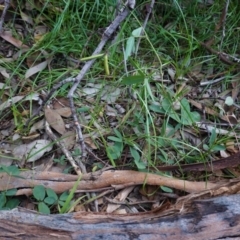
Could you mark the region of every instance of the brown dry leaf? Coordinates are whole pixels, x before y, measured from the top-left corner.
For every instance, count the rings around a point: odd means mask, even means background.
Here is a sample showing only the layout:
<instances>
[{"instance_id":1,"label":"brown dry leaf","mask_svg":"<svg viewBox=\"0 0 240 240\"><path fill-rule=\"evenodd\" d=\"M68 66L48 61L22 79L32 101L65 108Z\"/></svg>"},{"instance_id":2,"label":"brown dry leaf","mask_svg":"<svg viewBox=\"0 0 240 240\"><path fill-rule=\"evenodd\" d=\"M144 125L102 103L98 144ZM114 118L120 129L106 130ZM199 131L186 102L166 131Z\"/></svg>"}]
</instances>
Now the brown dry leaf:
<instances>
[{"instance_id":1,"label":"brown dry leaf","mask_svg":"<svg viewBox=\"0 0 240 240\"><path fill-rule=\"evenodd\" d=\"M220 155L222 158L226 158L230 156L225 150L220 150Z\"/></svg>"},{"instance_id":2,"label":"brown dry leaf","mask_svg":"<svg viewBox=\"0 0 240 240\"><path fill-rule=\"evenodd\" d=\"M237 153L238 151L235 147L235 143L232 141L228 141L227 143L226 141L226 145L225 143L227 151L234 153Z\"/></svg>"},{"instance_id":3,"label":"brown dry leaf","mask_svg":"<svg viewBox=\"0 0 240 240\"><path fill-rule=\"evenodd\" d=\"M118 210L114 211L114 214L117 214L126 215L127 213L126 209L116 209Z\"/></svg>"},{"instance_id":4,"label":"brown dry leaf","mask_svg":"<svg viewBox=\"0 0 240 240\"><path fill-rule=\"evenodd\" d=\"M42 50L40 51L42 52L37 52L27 57L27 63L30 68L26 71L25 76L25 78L28 78L33 75L43 70L48 66L49 66L52 60L52 58L46 51ZM41 54L45 57L46 60L42 62Z\"/></svg>"},{"instance_id":5,"label":"brown dry leaf","mask_svg":"<svg viewBox=\"0 0 240 240\"><path fill-rule=\"evenodd\" d=\"M74 208L75 212L80 212L78 211L85 212L86 212L86 210L83 204L80 204L78 205Z\"/></svg>"},{"instance_id":6,"label":"brown dry leaf","mask_svg":"<svg viewBox=\"0 0 240 240\"><path fill-rule=\"evenodd\" d=\"M28 144L22 144L13 148L12 152L13 156L21 161L33 162L37 160L43 156L45 154L43 153L49 152L52 148L53 146L49 140L39 139L40 140L36 140Z\"/></svg>"},{"instance_id":7,"label":"brown dry leaf","mask_svg":"<svg viewBox=\"0 0 240 240\"><path fill-rule=\"evenodd\" d=\"M171 67L170 67L167 69L168 73L169 77L170 75L171 80L175 81L173 80L175 80L176 70Z\"/></svg>"},{"instance_id":8,"label":"brown dry leaf","mask_svg":"<svg viewBox=\"0 0 240 240\"><path fill-rule=\"evenodd\" d=\"M236 100L237 97L240 89L239 82L239 76L235 76L235 78L234 76L231 82L232 84L232 96L233 100Z\"/></svg>"},{"instance_id":9,"label":"brown dry leaf","mask_svg":"<svg viewBox=\"0 0 240 240\"><path fill-rule=\"evenodd\" d=\"M75 131L68 131L62 135L62 140L61 140L64 145L68 150L72 149L76 142L76 135Z\"/></svg>"},{"instance_id":10,"label":"brown dry leaf","mask_svg":"<svg viewBox=\"0 0 240 240\"><path fill-rule=\"evenodd\" d=\"M38 101L39 99L39 94L35 93L31 94L30 93L27 97L23 96L17 96L10 98L5 102L0 105L0 111L3 111L5 109L22 100L26 101L28 100L32 101L30 100L34 100Z\"/></svg>"},{"instance_id":11,"label":"brown dry leaf","mask_svg":"<svg viewBox=\"0 0 240 240\"><path fill-rule=\"evenodd\" d=\"M216 116L227 122L229 122L229 120L227 116L219 114L218 112L208 107L204 107L203 109L203 105L202 104L195 101L191 99L188 99L188 100L191 104L197 108L202 111L204 109L207 114L209 114L213 116Z\"/></svg>"},{"instance_id":12,"label":"brown dry leaf","mask_svg":"<svg viewBox=\"0 0 240 240\"><path fill-rule=\"evenodd\" d=\"M6 68L4 68L0 67L0 72L4 78L5 77L7 79L11 78L10 77L10 74L8 73ZM7 87L8 86L5 86L5 90ZM1 60L2 60L2 59L1 58ZM6 84L5 83L5 85L6 85Z\"/></svg>"},{"instance_id":13,"label":"brown dry leaf","mask_svg":"<svg viewBox=\"0 0 240 240\"><path fill-rule=\"evenodd\" d=\"M29 48L30 47L24 44L23 43L23 42L13 37L11 33L10 32L6 32L6 31L1 34L0 35L4 40L10 43L16 47L20 49L23 49L28 50Z\"/></svg>"},{"instance_id":14,"label":"brown dry leaf","mask_svg":"<svg viewBox=\"0 0 240 240\"><path fill-rule=\"evenodd\" d=\"M85 139L84 137L84 142L92 149L99 149L97 147L93 141L91 137L86 137Z\"/></svg>"},{"instance_id":15,"label":"brown dry leaf","mask_svg":"<svg viewBox=\"0 0 240 240\"><path fill-rule=\"evenodd\" d=\"M159 186L155 186L147 185L143 187L138 191L142 194L142 195L148 198L148 200L154 200L155 193L156 193L159 188Z\"/></svg>"},{"instance_id":16,"label":"brown dry leaf","mask_svg":"<svg viewBox=\"0 0 240 240\"><path fill-rule=\"evenodd\" d=\"M11 87L7 86L6 85L6 84L0 82L0 89L9 89Z\"/></svg>"},{"instance_id":17,"label":"brown dry leaf","mask_svg":"<svg viewBox=\"0 0 240 240\"><path fill-rule=\"evenodd\" d=\"M22 140L32 140L37 138L41 135L38 133L34 133L36 134L32 134L27 136L22 136Z\"/></svg>"},{"instance_id":18,"label":"brown dry leaf","mask_svg":"<svg viewBox=\"0 0 240 240\"><path fill-rule=\"evenodd\" d=\"M38 65L32 67L26 71L25 75L25 79L27 79L31 77L33 75L45 69L48 65L48 60L47 60L39 64L36 64Z\"/></svg>"},{"instance_id":19,"label":"brown dry leaf","mask_svg":"<svg viewBox=\"0 0 240 240\"><path fill-rule=\"evenodd\" d=\"M31 17L25 13L21 11L20 12L20 13L22 20L32 25L34 24L32 17Z\"/></svg>"},{"instance_id":20,"label":"brown dry leaf","mask_svg":"<svg viewBox=\"0 0 240 240\"><path fill-rule=\"evenodd\" d=\"M125 201L125 200L130 193L134 188L134 186L130 186L132 187L128 187L119 192L115 198L112 200L118 201L116 202L121 202ZM115 204L109 203L107 207L106 213L111 213L117 210L121 205L119 204Z\"/></svg>"},{"instance_id":21,"label":"brown dry leaf","mask_svg":"<svg viewBox=\"0 0 240 240\"><path fill-rule=\"evenodd\" d=\"M33 124L30 130L29 134L33 134L34 133L38 131L36 130L40 130L44 129L44 120L43 119Z\"/></svg>"},{"instance_id":22,"label":"brown dry leaf","mask_svg":"<svg viewBox=\"0 0 240 240\"><path fill-rule=\"evenodd\" d=\"M56 111L49 108L45 108L45 115L46 119L50 126L54 129L59 133L62 134L66 133L65 125L63 120L62 118Z\"/></svg>"},{"instance_id":23,"label":"brown dry leaf","mask_svg":"<svg viewBox=\"0 0 240 240\"><path fill-rule=\"evenodd\" d=\"M68 107L63 107L61 108L55 109L56 113L57 111L59 115L60 114L62 117L66 117L66 118L71 116L72 114L71 109Z\"/></svg>"},{"instance_id":24,"label":"brown dry leaf","mask_svg":"<svg viewBox=\"0 0 240 240\"><path fill-rule=\"evenodd\" d=\"M66 107L70 107L69 100L66 98L62 97L58 97L54 100L53 101L52 106L53 104L53 109L56 109Z\"/></svg>"},{"instance_id":25,"label":"brown dry leaf","mask_svg":"<svg viewBox=\"0 0 240 240\"><path fill-rule=\"evenodd\" d=\"M209 133L210 133L214 130L215 130L217 134L223 135L230 136L237 138L240 138L240 135L238 135L234 132L219 128L217 128L214 126L213 125L199 122L196 122L196 126L197 126L201 129Z\"/></svg>"},{"instance_id":26,"label":"brown dry leaf","mask_svg":"<svg viewBox=\"0 0 240 240\"><path fill-rule=\"evenodd\" d=\"M14 160L11 155L11 154L6 153L2 153L0 150L0 165L3 166L1 165L6 166L11 166Z\"/></svg>"},{"instance_id":27,"label":"brown dry leaf","mask_svg":"<svg viewBox=\"0 0 240 240\"><path fill-rule=\"evenodd\" d=\"M31 53L26 59L27 66L30 68L42 62L41 53L42 52L36 51L38 52Z\"/></svg>"}]
</instances>

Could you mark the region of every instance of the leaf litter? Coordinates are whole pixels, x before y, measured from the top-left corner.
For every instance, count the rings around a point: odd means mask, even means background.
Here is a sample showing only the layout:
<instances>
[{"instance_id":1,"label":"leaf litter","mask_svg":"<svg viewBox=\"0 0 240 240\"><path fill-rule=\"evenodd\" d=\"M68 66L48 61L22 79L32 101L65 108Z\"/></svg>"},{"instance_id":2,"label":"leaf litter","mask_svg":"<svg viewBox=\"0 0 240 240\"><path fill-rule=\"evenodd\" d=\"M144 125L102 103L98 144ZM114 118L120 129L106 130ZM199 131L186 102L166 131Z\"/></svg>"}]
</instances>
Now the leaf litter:
<instances>
[{"instance_id":1,"label":"leaf litter","mask_svg":"<svg viewBox=\"0 0 240 240\"><path fill-rule=\"evenodd\" d=\"M51 91L55 81L74 74L74 67L61 62L65 54L55 52L54 48L44 47L51 33L51 27L46 16L38 10L44 3L31 1L17 8L15 4L11 5L12 10L17 12L22 23L12 24L11 28L1 34L1 42L9 52L1 50L0 109L1 114L0 125L1 155L0 164L9 167L15 163L20 168L32 169L43 163L52 179L47 179L56 193L60 193L74 186L58 190L52 181L57 168L68 174L61 175L62 179L70 178L74 171L80 173L79 166L83 165L87 172L82 172L87 180L87 173L96 173L102 184L91 186L88 180L82 182L83 190L87 192L92 189L97 195L100 190L98 204L95 200L95 210L121 214L149 211L167 202L174 203L175 198L191 192L204 190L206 175L210 175L207 189L218 186L209 180L218 180L219 172L224 176L226 167L238 175L237 160L239 135L238 130L239 114L238 97L239 91L237 70L239 66L235 63L230 70L223 62L231 58L231 53L225 54L218 50L219 59L215 59L216 49L212 39L217 32L209 33L208 42L204 45L209 53L206 65L199 57L199 62L195 59L184 59L184 54L176 61L169 64L174 57L169 46L162 44L162 53L164 64L156 63L155 56L151 59L140 49L142 60L138 62L131 57L138 54L136 46L138 38L146 39L143 27L135 28L125 40L125 48L117 47L115 52L123 54L122 58L123 68L118 71L116 66L114 80L108 80L101 70L96 77L88 76L78 88L74 96L77 112L83 132L82 136L87 149L87 162L81 163L80 145L75 128L76 123L73 119L72 107L67 98L68 86L62 87L38 116L28 121L41 106L46 97L46 91ZM45 5L47 13L52 12L57 16L63 12L63 6L50 4ZM175 24L167 17L163 22L163 32ZM74 52L66 52L71 57L78 59L83 58ZM65 64L66 72L54 75ZM53 81L46 87L46 73ZM94 211L92 206L86 204L85 211ZM51 153L57 161L47 162ZM26 182L22 181L18 188L27 188ZM10 83L15 79L17 83L13 91ZM193 172L181 173L181 170L192 169ZM74 208L83 210L82 202ZM152 16L148 22L153 24L156 19ZM50 125L52 132L47 131L46 122ZM107 168L114 168L119 171L112 173ZM104 190L105 186L111 188L111 193ZM14 70L14 65L22 70L18 72ZM62 160L65 168L59 167ZM31 195L31 191L25 191L26 195ZM113 67L115 59L110 59ZM185 182L181 179L195 180ZM183 43L183 52L187 50ZM150 35L148 27L145 32ZM200 170L201 174L193 174ZM225 157L230 162L223 161ZM135 207L125 207L129 204ZM216 67L221 63L221 68ZM158 11L157 7L153 11Z\"/></svg>"}]
</instances>

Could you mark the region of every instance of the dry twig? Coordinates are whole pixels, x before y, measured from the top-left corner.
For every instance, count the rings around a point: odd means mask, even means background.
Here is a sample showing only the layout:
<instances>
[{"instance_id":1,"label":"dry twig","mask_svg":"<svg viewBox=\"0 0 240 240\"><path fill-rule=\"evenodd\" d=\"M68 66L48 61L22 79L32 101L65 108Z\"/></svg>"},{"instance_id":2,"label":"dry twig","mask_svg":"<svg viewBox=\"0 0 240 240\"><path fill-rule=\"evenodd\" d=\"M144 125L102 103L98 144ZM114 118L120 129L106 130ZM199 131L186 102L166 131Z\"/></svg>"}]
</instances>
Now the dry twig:
<instances>
[{"instance_id":1,"label":"dry twig","mask_svg":"<svg viewBox=\"0 0 240 240\"><path fill-rule=\"evenodd\" d=\"M4 0L4 8L2 12L2 14L0 20L0 34L4 33L3 32L3 25L7 11L10 5L10 0Z\"/></svg>"},{"instance_id":2,"label":"dry twig","mask_svg":"<svg viewBox=\"0 0 240 240\"><path fill-rule=\"evenodd\" d=\"M147 14L145 20L143 24L141 33L140 35L142 36L145 30L147 23L152 12L153 6L154 8L155 0L152 0L150 6L149 6ZM141 38L140 36L136 45L136 51L135 49L136 54L137 54L141 39Z\"/></svg>"}]
</instances>

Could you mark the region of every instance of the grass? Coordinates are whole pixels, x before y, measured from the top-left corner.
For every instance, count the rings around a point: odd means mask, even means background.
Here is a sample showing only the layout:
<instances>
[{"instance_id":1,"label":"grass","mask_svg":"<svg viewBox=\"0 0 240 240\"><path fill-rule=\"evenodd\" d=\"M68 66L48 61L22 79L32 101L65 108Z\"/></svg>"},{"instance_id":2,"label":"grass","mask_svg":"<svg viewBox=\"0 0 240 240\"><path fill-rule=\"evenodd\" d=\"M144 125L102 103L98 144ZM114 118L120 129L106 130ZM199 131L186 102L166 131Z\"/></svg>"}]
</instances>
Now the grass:
<instances>
[{"instance_id":1,"label":"grass","mask_svg":"<svg viewBox=\"0 0 240 240\"><path fill-rule=\"evenodd\" d=\"M211 92L231 90L231 83L237 75L235 66L228 66L221 62L216 55L210 54L199 44L214 37L215 41L212 47L218 51L222 35L222 30L215 32L215 26L219 21L224 4L219 0L214 1L212 5L207 6L197 1L169 1L157 1L140 43L139 51L135 53L125 62L123 52L126 47L127 39L131 36L133 31L141 26L145 17L144 8L149 1L138 1L136 8L122 25L115 39L111 41L105 49L108 54L108 62L110 69L110 76L105 75L104 58L99 58L91 69L86 75L75 96L75 103L78 108L89 108L87 112L81 114L81 118L84 122L84 134L102 131L96 128L96 123L107 133L94 140L102 157L112 165L143 170L165 164L169 165L174 164L205 162L219 155L219 149L226 149L227 142L231 140L237 145L237 138L216 134L216 132L204 133L194 122L209 121L217 123L221 122L218 118L209 115L205 116L202 111L193 107L188 101L189 97L202 102L201 97L207 96L211 97ZM16 96L31 88L33 92L49 91L52 86L70 75L75 76L81 68L82 62L79 66L69 65L68 56L77 60L91 55L100 40L103 30L113 20L115 10L113 1L56 1L50 0L44 3L40 3L32 11L25 11L28 16L34 18L34 27L20 21L26 31L23 41L31 47L29 51L23 54L12 63L1 64L10 74L5 86L11 86L13 79L22 79L17 81L17 88L1 90L2 100ZM230 1L226 22L226 35L223 40L222 51L234 56L239 54L239 7L236 1ZM46 51L53 59L49 67L30 78L31 84L23 78L27 68L26 59L41 50ZM199 88L199 82L206 77L224 72L229 76L218 84ZM102 94L106 87L110 87L108 94L114 89L120 89L120 95L116 102L110 102L102 101ZM101 90L91 98L82 94L87 83L102 84ZM39 42L34 42L33 33L35 26L41 24L48 26L48 31ZM9 111L19 123L26 121L26 117L21 115L21 104L16 103ZM116 111L116 104L120 105L126 112L121 114L110 115L106 107L110 106ZM57 95L66 97L71 84L67 84L58 90ZM131 84L131 79L133 75L143 76L142 82L135 84ZM120 84L128 75L130 81L129 86ZM18 1L18 7L14 11L18 12L25 1ZM218 109L214 106L214 100L209 100L210 107ZM11 20L8 24L9 28L15 28ZM3 111L0 121L4 119L7 113ZM237 128L229 128L230 132L238 132ZM23 126L16 126L22 134ZM20 38L19 34L15 32L15 37ZM197 70L197 66L201 67L201 72ZM33 0L26 1L33 5Z\"/></svg>"}]
</instances>

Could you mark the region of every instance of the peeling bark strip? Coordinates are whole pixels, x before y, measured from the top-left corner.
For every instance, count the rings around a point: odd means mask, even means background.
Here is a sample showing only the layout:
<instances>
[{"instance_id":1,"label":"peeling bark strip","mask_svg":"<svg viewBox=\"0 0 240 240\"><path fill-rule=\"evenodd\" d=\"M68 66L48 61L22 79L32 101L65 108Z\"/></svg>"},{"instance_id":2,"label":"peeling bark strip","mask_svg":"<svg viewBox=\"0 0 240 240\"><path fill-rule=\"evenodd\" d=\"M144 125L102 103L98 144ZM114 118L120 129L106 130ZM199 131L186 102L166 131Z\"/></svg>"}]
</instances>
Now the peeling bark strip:
<instances>
[{"instance_id":1,"label":"peeling bark strip","mask_svg":"<svg viewBox=\"0 0 240 240\"><path fill-rule=\"evenodd\" d=\"M173 166L163 166L157 167L158 170L163 171L172 171L176 170L185 171L214 171L230 167L235 167L239 165L240 165L240 152L238 152L228 157L218 160L210 162L202 163L186 164Z\"/></svg>"},{"instance_id":2,"label":"peeling bark strip","mask_svg":"<svg viewBox=\"0 0 240 240\"><path fill-rule=\"evenodd\" d=\"M131 215L97 214L82 212L72 214L54 215L44 215L34 212L21 209L15 209L11 211L0 211L0 239L52 239L50 240L58 239L122 239L120 240L129 239L163 239L167 240L180 239L188 240L217 239L224 238L239 239L240 235L240 194L229 196L223 196L206 200L190 201L188 207L180 206L184 210L184 214L180 213L180 207L174 214L172 209L160 213L145 215L139 214Z\"/></svg>"}]
</instances>

